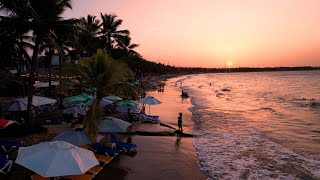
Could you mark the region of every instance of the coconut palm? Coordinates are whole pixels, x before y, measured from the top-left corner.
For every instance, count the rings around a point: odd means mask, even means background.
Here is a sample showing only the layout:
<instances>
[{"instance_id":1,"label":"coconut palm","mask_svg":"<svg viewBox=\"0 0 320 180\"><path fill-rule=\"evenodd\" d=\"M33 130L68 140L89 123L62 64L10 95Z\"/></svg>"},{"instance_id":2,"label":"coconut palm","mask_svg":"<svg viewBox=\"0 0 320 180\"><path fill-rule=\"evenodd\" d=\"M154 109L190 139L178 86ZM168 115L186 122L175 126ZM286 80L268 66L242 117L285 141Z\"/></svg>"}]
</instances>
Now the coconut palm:
<instances>
[{"instance_id":1,"label":"coconut palm","mask_svg":"<svg viewBox=\"0 0 320 180\"><path fill-rule=\"evenodd\" d=\"M23 26L25 30L25 34L32 34L34 45L33 47L29 65L29 80L28 84L29 88L28 99L28 105L29 119L31 119L31 104L33 93L33 87L35 79L35 71L39 53L39 48L44 39L50 40L52 45L57 45L55 31L66 31L65 24L69 24L72 20L63 20L61 15L67 8L71 8L70 0L45 0L41 1L35 0L18 0L14 1L0 0L0 10L6 13L7 17L1 17L2 21L4 18L6 21L11 23L11 27L18 29Z\"/></svg>"},{"instance_id":2,"label":"coconut palm","mask_svg":"<svg viewBox=\"0 0 320 180\"><path fill-rule=\"evenodd\" d=\"M80 18L79 29L79 30L76 36L77 36L74 46L75 47L78 54L82 57L87 56L85 57L89 57L92 56L101 45L101 42L98 36L99 34L100 28L99 23L100 25L100 21L96 19L96 16L88 15L85 19L84 17Z\"/></svg>"},{"instance_id":3,"label":"coconut palm","mask_svg":"<svg viewBox=\"0 0 320 180\"><path fill-rule=\"evenodd\" d=\"M98 49L96 54L90 57L81 58L77 66L66 65L64 69L65 70L65 74L69 75L71 74L81 76L80 82L79 83L96 88L97 95L92 107L89 109L84 126L86 127L89 134L92 138L97 133L96 128L97 120L99 120L101 112L99 109L100 108L99 103L102 98L109 92L111 91L113 87L119 84L126 82L133 77L132 71L123 63L114 60L108 57L102 49Z\"/></svg>"},{"instance_id":4,"label":"coconut palm","mask_svg":"<svg viewBox=\"0 0 320 180\"><path fill-rule=\"evenodd\" d=\"M106 50L109 54L110 53L112 49L115 42L121 38L124 38L125 36L129 36L130 32L127 29L123 30L118 30L121 24L122 24L122 20L120 19L116 19L117 17L116 15L110 14L102 14L101 12L101 17L102 21L100 25L101 27L101 38L103 42L104 40Z\"/></svg>"}]
</instances>

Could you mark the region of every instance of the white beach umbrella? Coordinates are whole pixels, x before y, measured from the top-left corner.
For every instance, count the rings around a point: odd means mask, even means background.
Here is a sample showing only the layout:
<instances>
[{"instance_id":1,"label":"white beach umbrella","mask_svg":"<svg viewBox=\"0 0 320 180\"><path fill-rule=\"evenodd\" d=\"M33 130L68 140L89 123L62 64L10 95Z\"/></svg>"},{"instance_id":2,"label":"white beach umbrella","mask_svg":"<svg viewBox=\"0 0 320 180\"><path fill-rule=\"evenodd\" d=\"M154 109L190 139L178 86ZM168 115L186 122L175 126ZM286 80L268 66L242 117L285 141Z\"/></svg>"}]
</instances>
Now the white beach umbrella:
<instances>
[{"instance_id":1,"label":"white beach umbrella","mask_svg":"<svg viewBox=\"0 0 320 180\"><path fill-rule=\"evenodd\" d=\"M17 158L15 162L18 164L27 168L44 177L53 177L69 175L78 175L83 174L91 168L99 164L99 163L92 151L82 148L76 146L66 142L62 141L55 141L53 142L43 142L32 146L24 147L20 147L19 149Z\"/></svg>"},{"instance_id":2,"label":"white beach umbrella","mask_svg":"<svg viewBox=\"0 0 320 180\"><path fill-rule=\"evenodd\" d=\"M138 101L143 104L148 104L149 106L149 116L150 114L150 105L156 105L162 103L160 101L151 96L147 96L143 98Z\"/></svg>"},{"instance_id":3,"label":"white beach umbrella","mask_svg":"<svg viewBox=\"0 0 320 180\"><path fill-rule=\"evenodd\" d=\"M131 123L129 123L120 119L115 118L111 117L106 117L106 118L102 120L100 124L98 126L98 131L101 132L109 133L110 132L126 132L129 126L131 126Z\"/></svg>"},{"instance_id":4,"label":"white beach umbrella","mask_svg":"<svg viewBox=\"0 0 320 180\"><path fill-rule=\"evenodd\" d=\"M105 98L102 98L100 102L100 106L103 107L107 106L108 105L114 103L112 101Z\"/></svg>"},{"instance_id":5,"label":"white beach umbrella","mask_svg":"<svg viewBox=\"0 0 320 180\"><path fill-rule=\"evenodd\" d=\"M64 141L72 144L78 146L89 144L91 144L91 142L86 132L83 128L72 128L74 129L70 129L61 133L54 138L53 141Z\"/></svg>"},{"instance_id":6,"label":"white beach umbrella","mask_svg":"<svg viewBox=\"0 0 320 180\"><path fill-rule=\"evenodd\" d=\"M66 114L72 114L74 111L74 109L76 113L79 114L84 114L85 112L84 108L83 110L82 107L77 106L75 107L70 107L63 110L63 113Z\"/></svg>"},{"instance_id":7,"label":"white beach umbrella","mask_svg":"<svg viewBox=\"0 0 320 180\"><path fill-rule=\"evenodd\" d=\"M136 113L137 113L141 111L138 107L127 104L124 105L118 106L117 105L116 110L119 112L127 112L130 107L131 112Z\"/></svg>"},{"instance_id":8,"label":"white beach umbrella","mask_svg":"<svg viewBox=\"0 0 320 180\"><path fill-rule=\"evenodd\" d=\"M56 99L46 98L48 97L37 96L33 96L32 99L32 105L34 106L38 106L48 104L53 104L57 102L57 100ZM28 103L28 97L26 97L24 98L18 99L18 101L20 101L26 104Z\"/></svg>"}]
</instances>

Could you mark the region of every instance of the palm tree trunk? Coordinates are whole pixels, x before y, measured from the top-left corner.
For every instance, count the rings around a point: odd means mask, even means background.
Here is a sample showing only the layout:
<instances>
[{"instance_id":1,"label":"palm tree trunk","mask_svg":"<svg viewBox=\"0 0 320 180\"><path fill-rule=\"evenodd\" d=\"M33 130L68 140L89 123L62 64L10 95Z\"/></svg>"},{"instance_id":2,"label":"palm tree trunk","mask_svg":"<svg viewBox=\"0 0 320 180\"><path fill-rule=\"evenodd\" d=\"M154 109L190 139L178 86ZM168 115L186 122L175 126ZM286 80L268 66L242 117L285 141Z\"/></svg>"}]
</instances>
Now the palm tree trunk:
<instances>
[{"instance_id":1,"label":"palm tree trunk","mask_svg":"<svg viewBox=\"0 0 320 180\"><path fill-rule=\"evenodd\" d=\"M34 90L34 86L33 86L35 82L35 74L36 66L38 58L38 54L40 42L40 38L37 36L35 40L35 45L33 51L33 53L31 61L29 76L28 89L29 89L28 96L27 113L28 117L26 119L26 123L31 123L33 119L32 110L32 99Z\"/></svg>"},{"instance_id":2,"label":"palm tree trunk","mask_svg":"<svg viewBox=\"0 0 320 180\"><path fill-rule=\"evenodd\" d=\"M52 81L51 78L52 71L51 73L52 63L52 57L54 52L52 47L49 51L49 87L48 88L49 92L49 96L51 96L52 92L51 94L52 90L52 88L51 85L52 87L51 82Z\"/></svg>"},{"instance_id":3,"label":"palm tree trunk","mask_svg":"<svg viewBox=\"0 0 320 180\"><path fill-rule=\"evenodd\" d=\"M62 77L62 56L59 55L59 84L61 87L62 81L61 83ZM62 108L63 107L62 102L63 104L62 100L63 102L62 93L63 92L60 92L59 97L59 108Z\"/></svg>"}]
</instances>

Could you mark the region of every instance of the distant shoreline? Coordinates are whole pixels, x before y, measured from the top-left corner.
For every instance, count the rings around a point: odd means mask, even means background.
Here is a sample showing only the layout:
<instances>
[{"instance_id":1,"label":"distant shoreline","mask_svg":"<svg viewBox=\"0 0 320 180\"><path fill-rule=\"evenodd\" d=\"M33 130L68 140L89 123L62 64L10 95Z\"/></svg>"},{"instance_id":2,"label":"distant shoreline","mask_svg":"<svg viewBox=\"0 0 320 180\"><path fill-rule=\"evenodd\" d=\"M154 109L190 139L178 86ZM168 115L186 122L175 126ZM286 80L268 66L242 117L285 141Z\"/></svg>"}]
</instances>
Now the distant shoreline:
<instances>
[{"instance_id":1,"label":"distant shoreline","mask_svg":"<svg viewBox=\"0 0 320 180\"><path fill-rule=\"evenodd\" d=\"M302 66L300 67L266 67L260 68L248 67L228 68L199 68L201 67L193 68L181 67L179 68L181 73L187 74L206 73L220 73L239 72L264 72L283 71L303 71L320 70L320 67Z\"/></svg>"}]
</instances>

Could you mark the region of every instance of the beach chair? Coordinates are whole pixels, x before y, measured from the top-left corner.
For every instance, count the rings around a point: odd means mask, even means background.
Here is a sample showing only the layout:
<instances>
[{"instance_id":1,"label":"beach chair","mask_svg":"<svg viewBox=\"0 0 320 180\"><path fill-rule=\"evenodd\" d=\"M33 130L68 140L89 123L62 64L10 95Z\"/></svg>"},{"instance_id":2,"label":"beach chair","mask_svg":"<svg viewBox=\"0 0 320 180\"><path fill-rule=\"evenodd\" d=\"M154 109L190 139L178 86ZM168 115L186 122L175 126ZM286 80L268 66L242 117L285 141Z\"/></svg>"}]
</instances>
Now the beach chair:
<instances>
[{"instance_id":1,"label":"beach chair","mask_svg":"<svg viewBox=\"0 0 320 180\"><path fill-rule=\"evenodd\" d=\"M6 173L10 172L13 162L12 160L8 160L8 155L6 155L0 154L0 173L6 174ZM5 172L5 169L7 169L7 172Z\"/></svg>"},{"instance_id":2,"label":"beach chair","mask_svg":"<svg viewBox=\"0 0 320 180\"><path fill-rule=\"evenodd\" d=\"M107 155L103 155L95 153L94 153L95 155L95 156L99 162L100 162L102 167L110 163L113 158L113 157ZM91 146L89 145L84 145L80 146L80 147L90 150L94 151L95 152L96 151L92 150Z\"/></svg>"},{"instance_id":3,"label":"beach chair","mask_svg":"<svg viewBox=\"0 0 320 180\"><path fill-rule=\"evenodd\" d=\"M104 168L98 166L94 166L96 167L93 167L86 172L86 174L91 174L95 176L96 175Z\"/></svg>"},{"instance_id":4,"label":"beach chair","mask_svg":"<svg viewBox=\"0 0 320 180\"><path fill-rule=\"evenodd\" d=\"M93 174L83 174L79 175L71 175L63 176L59 177L62 179L75 180L91 180L95 177L94 176Z\"/></svg>"},{"instance_id":5,"label":"beach chair","mask_svg":"<svg viewBox=\"0 0 320 180\"><path fill-rule=\"evenodd\" d=\"M110 163L113 158L114 157L106 156L108 155L103 155L95 153L95 156L99 162L100 162L102 167L103 167L108 164Z\"/></svg>"},{"instance_id":6,"label":"beach chair","mask_svg":"<svg viewBox=\"0 0 320 180\"><path fill-rule=\"evenodd\" d=\"M132 143L126 143L119 141L115 135L114 134L110 134L110 138L112 143L115 143L117 147L123 149L125 152L134 150L135 151L136 151L137 145Z\"/></svg>"},{"instance_id":7,"label":"beach chair","mask_svg":"<svg viewBox=\"0 0 320 180\"><path fill-rule=\"evenodd\" d=\"M90 149L99 154L105 154L111 157L113 157L119 154L122 151L119 149L115 149L108 147L100 145L102 144L97 143L93 143L93 145L92 143Z\"/></svg>"},{"instance_id":8,"label":"beach chair","mask_svg":"<svg viewBox=\"0 0 320 180\"><path fill-rule=\"evenodd\" d=\"M147 122L158 123L159 121L159 116L149 115L145 114L145 112L142 112L140 115L141 121Z\"/></svg>"},{"instance_id":9,"label":"beach chair","mask_svg":"<svg viewBox=\"0 0 320 180\"><path fill-rule=\"evenodd\" d=\"M14 140L0 140L0 145L2 149L6 152L9 152L13 150L14 148L19 147L20 147L22 143L20 141Z\"/></svg>"}]
</instances>

